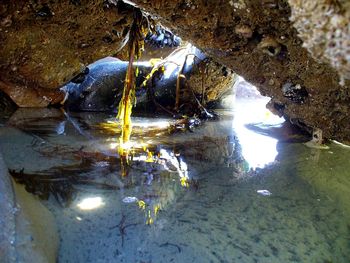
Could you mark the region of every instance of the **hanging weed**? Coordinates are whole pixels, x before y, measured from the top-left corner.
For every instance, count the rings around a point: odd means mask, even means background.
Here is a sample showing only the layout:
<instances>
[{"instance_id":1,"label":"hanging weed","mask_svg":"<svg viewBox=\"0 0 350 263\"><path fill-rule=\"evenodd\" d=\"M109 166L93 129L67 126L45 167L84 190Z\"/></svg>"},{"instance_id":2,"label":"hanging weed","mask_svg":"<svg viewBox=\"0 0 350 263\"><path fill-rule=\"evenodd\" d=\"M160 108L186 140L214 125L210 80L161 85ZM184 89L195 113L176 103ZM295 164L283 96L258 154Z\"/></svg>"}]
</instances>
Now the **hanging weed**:
<instances>
[{"instance_id":1,"label":"hanging weed","mask_svg":"<svg viewBox=\"0 0 350 263\"><path fill-rule=\"evenodd\" d=\"M138 74L138 69L134 70L133 62L139 59L144 49L144 39L148 32L148 20L143 15L140 9L134 8L133 21L129 31L125 38L127 41L123 41L128 44L128 48L129 62L124 84L123 96L120 102L119 107L118 114L118 118L121 124L122 130L120 141L119 152L122 162L122 166L123 168L127 165L129 148L127 145L129 141L132 129L131 118L132 108L136 98L135 95L135 79ZM123 175L126 175L125 168L123 170Z\"/></svg>"}]
</instances>

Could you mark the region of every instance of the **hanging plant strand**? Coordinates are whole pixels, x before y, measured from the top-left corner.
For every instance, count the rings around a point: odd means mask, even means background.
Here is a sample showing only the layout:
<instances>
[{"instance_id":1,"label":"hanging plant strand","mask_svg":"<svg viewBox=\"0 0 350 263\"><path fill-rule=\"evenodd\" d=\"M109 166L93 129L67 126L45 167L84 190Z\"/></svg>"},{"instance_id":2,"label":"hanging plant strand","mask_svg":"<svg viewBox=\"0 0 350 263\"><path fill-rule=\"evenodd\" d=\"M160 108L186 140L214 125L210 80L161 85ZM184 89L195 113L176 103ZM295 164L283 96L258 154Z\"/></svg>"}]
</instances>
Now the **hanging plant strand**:
<instances>
[{"instance_id":1,"label":"hanging plant strand","mask_svg":"<svg viewBox=\"0 0 350 263\"><path fill-rule=\"evenodd\" d=\"M128 163L128 158L129 150L128 142L129 142L132 130L131 116L133 104L135 103L135 79L138 73L138 69L134 70L133 62L140 58L142 52L144 48L144 39L148 31L148 23L147 18L143 17L142 13L139 9L135 9L134 13L133 22L130 29L129 33L127 34L128 40L128 48L129 62L124 84L123 96L120 102L119 107L118 114L118 118L121 124L121 131L120 141L119 152L122 164L123 175L126 175L126 167Z\"/></svg>"}]
</instances>

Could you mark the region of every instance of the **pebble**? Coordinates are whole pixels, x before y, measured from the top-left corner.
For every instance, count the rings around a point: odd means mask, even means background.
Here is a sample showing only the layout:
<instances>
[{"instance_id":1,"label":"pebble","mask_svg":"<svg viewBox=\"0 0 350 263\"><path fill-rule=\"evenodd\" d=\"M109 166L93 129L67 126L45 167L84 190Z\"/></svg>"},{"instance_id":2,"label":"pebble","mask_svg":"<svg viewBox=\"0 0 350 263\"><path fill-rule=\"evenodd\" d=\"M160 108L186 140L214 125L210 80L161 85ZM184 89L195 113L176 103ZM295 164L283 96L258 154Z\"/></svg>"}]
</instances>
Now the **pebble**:
<instances>
[{"instance_id":1,"label":"pebble","mask_svg":"<svg viewBox=\"0 0 350 263\"><path fill-rule=\"evenodd\" d=\"M257 193L264 196L270 196L272 193L270 191L266 190L257 190Z\"/></svg>"},{"instance_id":2,"label":"pebble","mask_svg":"<svg viewBox=\"0 0 350 263\"><path fill-rule=\"evenodd\" d=\"M122 201L125 203L133 203L138 201L138 198L134 197L124 197Z\"/></svg>"}]
</instances>

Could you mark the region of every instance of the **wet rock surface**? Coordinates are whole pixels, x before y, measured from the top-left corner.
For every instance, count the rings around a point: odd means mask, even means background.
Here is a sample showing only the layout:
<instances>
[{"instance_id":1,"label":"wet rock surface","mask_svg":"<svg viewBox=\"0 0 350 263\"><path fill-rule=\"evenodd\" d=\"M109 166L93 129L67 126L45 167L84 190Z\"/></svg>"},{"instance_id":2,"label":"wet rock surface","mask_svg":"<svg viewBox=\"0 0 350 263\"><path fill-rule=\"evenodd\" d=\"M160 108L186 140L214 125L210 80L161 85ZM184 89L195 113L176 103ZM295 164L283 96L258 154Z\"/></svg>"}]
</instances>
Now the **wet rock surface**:
<instances>
[{"instance_id":1,"label":"wet rock surface","mask_svg":"<svg viewBox=\"0 0 350 263\"><path fill-rule=\"evenodd\" d=\"M17 107L15 103L8 97L6 93L5 93L0 90L0 112L2 113L2 117L1 115L0 119L8 118L7 117L11 116L11 114L15 111Z\"/></svg>"},{"instance_id":2,"label":"wet rock surface","mask_svg":"<svg viewBox=\"0 0 350 263\"><path fill-rule=\"evenodd\" d=\"M272 98L274 103L281 105L280 109L287 118L297 119L308 126L321 128L326 136L341 140L350 140L350 134L346 131L350 129L349 105L349 98L347 90L348 84L343 87L339 86L339 78L337 73L331 66L315 61L308 51L302 47L303 42L298 33L290 21L291 9L286 1L257 1L253 0L239 1L217 1L213 2L201 0L185 1L158 2L136 0L135 2L147 11L160 17L161 22L175 33L202 49L210 56L229 67L248 81L257 86L261 93ZM304 87L309 97L286 95L283 91L283 86L287 83L291 83L295 87ZM303 103L299 103L302 97Z\"/></svg>"},{"instance_id":3,"label":"wet rock surface","mask_svg":"<svg viewBox=\"0 0 350 263\"><path fill-rule=\"evenodd\" d=\"M156 32L152 33L149 33L146 37L145 42L153 46L162 48L166 46L171 47L177 47L179 46L181 42L181 38L180 38L176 36L170 31L160 27L161 26L157 26L154 31Z\"/></svg>"},{"instance_id":4,"label":"wet rock surface","mask_svg":"<svg viewBox=\"0 0 350 263\"><path fill-rule=\"evenodd\" d=\"M15 199L12 185L10 177L8 174L7 169L2 156L2 154L0 151L0 213L1 211L0 226L1 230L0 235L0 254L2 262L6 263L10 263L15 262L16 258L15 245L14 247L15 237Z\"/></svg>"},{"instance_id":5,"label":"wet rock surface","mask_svg":"<svg viewBox=\"0 0 350 263\"><path fill-rule=\"evenodd\" d=\"M166 108L172 111L175 104L177 81L179 70L184 75L187 81L181 84L181 93L180 106L182 112L191 112L196 105L194 96L199 97L204 96L206 101L214 101L218 99L222 93L231 88L235 75L231 72L222 72L222 66L209 60L206 60L204 55L194 48L193 48L196 59L189 60L184 51L179 63L185 62L183 69L171 63L164 63L164 71L153 74L151 78L147 77L155 66L148 62L141 62L134 65L138 68L139 74L136 80L136 102L134 106L135 111L144 112L154 112L161 107ZM122 97L126 70L128 66L128 62L111 57L107 57L87 66L84 70L73 78L71 82L61 88L66 94L65 108L74 111L106 111L117 112L120 101ZM209 72L200 71L201 63L205 63L205 67L209 69ZM211 88L205 89L209 84ZM147 78L147 83L142 85Z\"/></svg>"},{"instance_id":6,"label":"wet rock surface","mask_svg":"<svg viewBox=\"0 0 350 263\"><path fill-rule=\"evenodd\" d=\"M1 214L0 223L1 230L0 237L0 250L1 262L5 263L24 262L41 262L43 263L56 261L58 245L58 238L52 215L42 204L37 204L37 199L25 191L23 186L13 184L5 163L3 159L2 152L0 152L0 210ZM45 228L41 227L45 224Z\"/></svg>"},{"instance_id":7,"label":"wet rock surface","mask_svg":"<svg viewBox=\"0 0 350 263\"><path fill-rule=\"evenodd\" d=\"M345 85L345 79L350 80L350 44L349 40L350 28L350 6L349 1L328 1L324 0L320 1L311 1L313 0L301 1L290 0L288 1L292 8L292 15L291 19L299 33L299 37L304 41L303 46L307 48L314 58L322 62L328 63L339 72L342 84Z\"/></svg>"},{"instance_id":8,"label":"wet rock surface","mask_svg":"<svg viewBox=\"0 0 350 263\"><path fill-rule=\"evenodd\" d=\"M349 6L346 1L332 2L322 1L313 8L312 0L306 2L275 0L264 1L250 0L212 1L198 0L186 1L178 0L169 2L136 0L140 7L157 17L161 23L185 40L190 41L219 62L232 69L257 87L263 95L272 96L272 104L279 105L279 112L293 121L297 119L304 125L322 129L325 136L344 141L350 141L350 126L348 81L342 81L344 86L338 85L341 79L333 68L337 69L343 77L348 75L348 14ZM62 99L62 94L41 94L47 88L56 88L75 76L90 63L108 55L115 54L123 37L124 29L130 24L132 7L120 1L41 1L26 3L19 1L13 1L0 4L0 40L2 44L0 51L0 68L3 72L0 81L0 87L20 106L46 106ZM285 94L282 87L287 83L291 83L295 87L303 87L308 95L301 100ZM323 13L327 15L326 19L321 21L325 36L319 34L315 27ZM309 22L310 28L302 26L304 21ZM125 52L121 51L118 56L125 59ZM302 46L306 46L312 55Z\"/></svg>"},{"instance_id":9,"label":"wet rock surface","mask_svg":"<svg viewBox=\"0 0 350 263\"><path fill-rule=\"evenodd\" d=\"M117 59L111 58L108 58L97 61L90 65L75 77L71 80L72 81L60 89L67 93L67 100L64 106L71 110L84 111L110 111L116 108L122 96L123 90L123 85L125 74L128 64L127 62L123 62Z\"/></svg>"},{"instance_id":10,"label":"wet rock surface","mask_svg":"<svg viewBox=\"0 0 350 263\"><path fill-rule=\"evenodd\" d=\"M42 99L40 92L47 89L56 89L81 71L84 66L96 60L117 52L124 28L132 18L130 6L125 5L120 1L79 1L67 1L39 1L27 2L19 1L1 2L0 7L0 40L1 44L0 53L0 66L2 73L0 79L0 88L8 94L20 107L46 107L49 103ZM57 99L57 94L45 94L48 101ZM122 58L125 54L123 50L119 54Z\"/></svg>"}]
</instances>

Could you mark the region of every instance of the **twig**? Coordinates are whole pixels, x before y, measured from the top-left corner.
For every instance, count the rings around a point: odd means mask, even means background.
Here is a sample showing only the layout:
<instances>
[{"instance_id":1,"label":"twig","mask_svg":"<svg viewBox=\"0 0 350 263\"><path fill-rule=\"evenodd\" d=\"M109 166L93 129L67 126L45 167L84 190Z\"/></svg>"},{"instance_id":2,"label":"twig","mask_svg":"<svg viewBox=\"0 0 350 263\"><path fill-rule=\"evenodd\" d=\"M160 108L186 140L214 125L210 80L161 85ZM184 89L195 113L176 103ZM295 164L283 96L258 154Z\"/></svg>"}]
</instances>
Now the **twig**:
<instances>
[{"instance_id":1,"label":"twig","mask_svg":"<svg viewBox=\"0 0 350 263\"><path fill-rule=\"evenodd\" d=\"M204 86L205 80L205 74L207 74L207 67L204 63L204 65L200 65L199 68L200 72L202 75L202 80L201 78L202 82L201 85L202 91L201 102L202 106L204 104L205 88L205 84Z\"/></svg>"},{"instance_id":2,"label":"twig","mask_svg":"<svg viewBox=\"0 0 350 263\"><path fill-rule=\"evenodd\" d=\"M183 73L187 60L188 56L194 56L194 60L197 59L200 61L202 61L199 57L192 53L188 53L190 54L186 54L185 58L178 73L176 87L176 92L175 105L175 109L176 113L179 109L180 93L180 83L182 78L186 79L186 77Z\"/></svg>"},{"instance_id":3,"label":"twig","mask_svg":"<svg viewBox=\"0 0 350 263\"><path fill-rule=\"evenodd\" d=\"M124 245L124 241L126 234L126 228L130 227L131 226L136 226L137 224L138 223L133 223L125 225L126 216L123 214L122 213L122 217L119 223L120 224L118 224L114 226L109 228L109 229L113 229L117 227L119 228L119 232L121 237L122 243L122 248Z\"/></svg>"},{"instance_id":4,"label":"twig","mask_svg":"<svg viewBox=\"0 0 350 263\"><path fill-rule=\"evenodd\" d=\"M211 118L215 116L214 115L208 112L208 111L200 102L196 96L193 89L189 86L191 85L186 85L187 88L189 88L193 95L200 109L205 112L205 114Z\"/></svg>"},{"instance_id":5,"label":"twig","mask_svg":"<svg viewBox=\"0 0 350 263\"><path fill-rule=\"evenodd\" d=\"M168 242L164 243L158 246L161 247L172 246L176 248L177 248L178 252L181 253L181 251L182 251L180 246L179 245Z\"/></svg>"}]
</instances>

